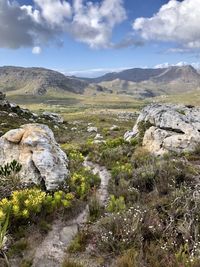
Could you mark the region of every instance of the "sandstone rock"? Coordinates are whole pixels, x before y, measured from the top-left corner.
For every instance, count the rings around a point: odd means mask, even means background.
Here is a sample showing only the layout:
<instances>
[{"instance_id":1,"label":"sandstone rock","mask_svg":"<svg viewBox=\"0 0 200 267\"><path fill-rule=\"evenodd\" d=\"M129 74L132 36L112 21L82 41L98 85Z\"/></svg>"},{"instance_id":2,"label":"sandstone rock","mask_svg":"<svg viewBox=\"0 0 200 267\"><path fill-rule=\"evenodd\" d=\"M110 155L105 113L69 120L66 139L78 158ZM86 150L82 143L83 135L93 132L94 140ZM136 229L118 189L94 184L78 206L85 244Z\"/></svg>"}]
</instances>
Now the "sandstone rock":
<instances>
[{"instance_id":1,"label":"sandstone rock","mask_svg":"<svg viewBox=\"0 0 200 267\"><path fill-rule=\"evenodd\" d=\"M118 127L120 126L114 125L110 127L110 131L117 131L121 128Z\"/></svg>"},{"instance_id":2,"label":"sandstone rock","mask_svg":"<svg viewBox=\"0 0 200 267\"><path fill-rule=\"evenodd\" d=\"M102 135L98 133L97 133L94 139L93 144L98 144L105 143L105 140L104 140Z\"/></svg>"},{"instance_id":3,"label":"sandstone rock","mask_svg":"<svg viewBox=\"0 0 200 267\"><path fill-rule=\"evenodd\" d=\"M91 126L87 128L87 132L92 133L93 132L97 132L98 128L97 130L97 127L93 127Z\"/></svg>"},{"instance_id":4,"label":"sandstone rock","mask_svg":"<svg viewBox=\"0 0 200 267\"><path fill-rule=\"evenodd\" d=\"M38 185L45 182L46 190L53 190L57 188L59 184L65 180L69 176L69 172L67 168L68 164L68 160L64 152L60 149L59 145L55 141L53 133L46 125L40 124L27 124L22 126L18 129L11 130L1 137L0 138L0 165L3 165L8 162L15 160L22 164L22 169L19 174L21 179L24 183L34 183Z\"/></svg>"},{"instance_id":5,"label":"sandstone rock","mask_svg":"<svg viewBox=\"0 0 200 267\"><path fill-rule=\"evenodd\" d=\"M42 118L43 117L46 119L52 120L53 122L58 123L63 123L64 121L62 117L63 116L58 115L60 114L48 112L43 112L42 114Z\"/></svg>"},{"instance_id":6,"label":"sandstone rock","mask_svg":"<svg viewBox=\"0 0 200 267\"><path fill-rule=\"evenodd\" d=\"M95 140L102 140L103 138L103 136L102 135L97 133L94 139Z\"/></svg>"},{"instance_id":7,"label":"sandstone rock","mask_svg":"<svg viewBox=\"0 0 200 267\"><path fill-rule=\"evenodd\" d=\"M135 125L132 130L126 133L124 137L126 140L130 140L131 138L139 136L143 131L143 140L142 142L144 147L151 152L160 155L164 153L169 151L176 152L193 151L198 143L200 143L200 108L196 108L191 106L187 106L168 104L158 104L154 103L145 107L140 114Z\"/></svg>"}]
</instances>

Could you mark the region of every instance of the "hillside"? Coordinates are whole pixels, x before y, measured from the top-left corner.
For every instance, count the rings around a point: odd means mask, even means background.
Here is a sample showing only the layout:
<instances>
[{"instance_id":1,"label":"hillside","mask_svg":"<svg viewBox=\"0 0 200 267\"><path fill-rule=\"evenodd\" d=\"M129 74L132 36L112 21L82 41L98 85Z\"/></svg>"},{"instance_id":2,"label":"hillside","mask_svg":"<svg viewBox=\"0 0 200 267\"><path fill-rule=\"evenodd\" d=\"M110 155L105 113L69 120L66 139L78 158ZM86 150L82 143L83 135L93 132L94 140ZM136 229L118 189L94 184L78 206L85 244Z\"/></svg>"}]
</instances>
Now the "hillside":
<instances>
[{"instance_id":1,"label":"hillside","mask_svg":"<svg viewBox=\"0 0 200 267\"><path fill-rule=\"evenodd\" d=\"M12 92L12 94L16 94L39 95L45 95L49 90L58 91L63 91L75 93L83 94L86 88L91 87L95 90L99 90L100 86L92 86L88 84L89 83L76 78L68 77L56 71L42 68L27 68L6 66L4 67L0 67L0 90L4 92Z\"/></svg>"},{"instance_id":2,"label":"hillside","mask_svg":"<svg viewBox=\"0 0 200 267\"><path fill-rule=\"evenodd\" d=\"M88 82L98 84L112 90L119 94L126 94L135 96L137 98L143 98L155 96L181 93L190 92L195 90L199 88L200 82L200 75L193 67L188 65L189 66L163 68L155 69L140 69L138 68L130 69L119 72L105 74L105 75L97 78L89 79L84 79Z\"/></svg>"}]
</instances>

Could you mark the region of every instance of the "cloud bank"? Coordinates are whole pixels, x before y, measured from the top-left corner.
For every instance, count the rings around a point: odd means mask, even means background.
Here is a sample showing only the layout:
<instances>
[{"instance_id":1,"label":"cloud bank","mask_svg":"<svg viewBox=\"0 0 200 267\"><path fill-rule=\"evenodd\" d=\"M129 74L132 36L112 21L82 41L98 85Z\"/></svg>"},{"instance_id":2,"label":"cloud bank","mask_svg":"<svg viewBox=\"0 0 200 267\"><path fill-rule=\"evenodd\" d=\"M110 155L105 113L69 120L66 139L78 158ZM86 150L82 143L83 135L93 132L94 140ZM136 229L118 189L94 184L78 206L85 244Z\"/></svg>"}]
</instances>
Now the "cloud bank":
<instances>
[{"instance_id":1,"label":"cloud bank","mask_svg":"<svg viewBox=\"0 0 200 267\"><path fill-rule=\"evenodd\" d=\"M200 67L200 62L194 62L190 63L188 62L183 61L176 63L172 64L174 63L169 63L167 62L155 65L154 68L166 68L170 67L175 66L179 67L186 66L190 65L196 69L198 69L199 71Z\"/></svg>"},{"instance_id":2,"label":"cloud bank","mask_svg":"<svg viewBox=\"0 0 200 267\"><path fill-rule=\"evenodd\" d=\"M123 4L123 0L103 0L99 3L95 3L90 1L76 0L71 1L67 0L33 0L33 5L25 5L21 6L16 0L0 0L0 48L12 48L14 49L22 47L38 47L53 40L59 43L59 36L64 33L69 34L79 41L88 44L91 48L110 47L112 34L114 27L122 22L126 19L126 12Z\"/></svg>"},{"instance_id":3,"label":"cloud bank","mask_svg":"<svg viewBox=\"0 0 200 267\"><path fill-rule=\"evenodd\" d=\"M176 0L170 0L167 4L163 5L158 12L154 16L150 18L146 18L142 17L135 20L133 24L133 29L138 32L143 39L148 40L166 41L178 43L182 50L182 52L187 51L192 51L200 49L200 0L185 0L181 2Z\"/></svg>"}]
</instances>

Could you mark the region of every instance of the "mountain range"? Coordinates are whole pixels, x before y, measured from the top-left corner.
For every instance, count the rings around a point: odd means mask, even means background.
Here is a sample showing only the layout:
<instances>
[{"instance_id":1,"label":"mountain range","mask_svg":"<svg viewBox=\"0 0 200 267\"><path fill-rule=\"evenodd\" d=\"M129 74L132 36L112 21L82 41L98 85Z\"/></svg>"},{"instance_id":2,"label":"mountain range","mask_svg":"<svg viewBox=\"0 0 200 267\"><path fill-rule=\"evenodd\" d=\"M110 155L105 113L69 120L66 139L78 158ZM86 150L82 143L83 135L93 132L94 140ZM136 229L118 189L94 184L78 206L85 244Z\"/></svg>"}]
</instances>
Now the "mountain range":
<instances>
[{"instance_id":1,"label":"mountain range","mask_svg":"<svg viewBox=\"0 0 200 267\"><path fill-rule=\"evenodd\" d=\"M150 69L135 68L121 71L122 72L116 72L108 73L100 77L94 78L82 78L71 76L67 76L57 71L41 68L30 68L14 67L10 66L0 67L0 91L7 92L14 94L44 95L52 90L56 92L70 92L78 94L83 94L89 90L94 94L99 93L108 93L132 95L137 98L143 98L169 94L186 93L200 88L200 75L196 69L189 65L187 66L175 66L166 68Z\"/></svg>"},{"instance_id":2,"label":"mountain range","mask_svg":"<svg viewBox=\"0 0 200 267\"><path fill-rule=\"evenodd\" d=\"M61 73L56 71L43 68L27 68L19 67L5 66L0 68L0 91L5 92L11 92L14 94L20 94L41 95L45 95L49 90L65 92L70 92L80 94L84 93L85 89L90 88L94 90L104 90L100 85L90 84L86 81L76 78L72 77L68 77Z\"/></svg>"},{"instance_id":3,"label":"mountain range","mask_svg":"<svg viewBox=\"0 0 200 267\"><path fill-rule=\"evenodd\" d=\"M121 71L122 72L116 72L108 73L100 77L94 78L89 79L89 78L84 79L85 81L103 86L114 91L119 94L126 94L133 95L140 98L150 97L159 95L170 94L183 93L198 89L200 85L200 75L196 69L189 65L185 66L174 66L166 68L150 69L135 68Z\"/></svg>"}]
</instances>

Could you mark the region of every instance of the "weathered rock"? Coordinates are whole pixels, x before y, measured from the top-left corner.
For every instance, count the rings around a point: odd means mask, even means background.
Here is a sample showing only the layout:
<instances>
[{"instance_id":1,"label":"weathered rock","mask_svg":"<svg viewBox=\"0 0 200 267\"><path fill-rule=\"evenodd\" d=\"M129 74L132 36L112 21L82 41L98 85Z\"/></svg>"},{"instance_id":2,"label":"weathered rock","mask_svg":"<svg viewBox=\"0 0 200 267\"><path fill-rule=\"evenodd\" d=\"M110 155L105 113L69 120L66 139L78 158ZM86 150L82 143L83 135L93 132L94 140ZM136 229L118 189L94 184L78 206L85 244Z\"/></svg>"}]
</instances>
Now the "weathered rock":
<instances>
[{"instance_id":1,"label":"weathered rock","mask_svg":"<svg viewBox=\"0 0 200 267\"><path fill-rule=\"evenodd\" d=\"M93 132L97 132L98 131L97 127L93 127L91 126L87 128L87 132L92 133Z\"/></svg>"},{"instance_id":2,"label":"weathered rock","mask_svg":"<svg viewBox=\"0 0 200 267\"><path fill-rule=\"evenodd\" d=\"M193 151L197 145L200 141L200 108L196 108L191 106L187 106L168 104L152 104L145 107L140 114L134 127L131 131L127 132L124 137L126 140L130 140L131 138L139 136L141 137L141 132L143 135L143 146L148 150L153 153L160 155L164 153L169 151L176 152Z\"/></svg>"},{"instance_id":3,"label":"weathered rock","mask_svg":"<svg viewBox=\"0 0 200 267\"><path fill-rule=\"evenodd\" d=\"M94 139L93 144L96 144L105 143L105 141L102 135L98 133L97 133Z\"/></svg>"},{"instance_id":4,"label":"weathered rock","mask_svg":"<svg viewBox=\"0 0 200 267\"><path fill-rule=\"evenodd\" d=\"M110 127L110 131L116 131L120 130L119 126L115 125L114 125Z\"/></svg>"},{"instance_id":5,"label":"weathered rock","mask_svg":"<svg viewBox=\"0 0 200 267\"><path fill-rule=\"evenodd\" d=\"M53 132L45 125L41 124L27 124L22 126L18 129L10 130L4 135L0 138L0 165L2 165L13 160L17 160L18 162L22 164L22 169L20 172L20 176L21 180L25 183L33 183L38 184L45 183L46 189L51 190L56 189L60 183L64 181L68 177L69 173L67 168L68 164L68 160L65 153L61 150L59 146L56 142L54 138Z\"/></svg>"},{"instance_id":6,"label":"weathered rock","mask_svg":"<svg viewBox=\"0 0 200 267\"><path fill-rule=\"evenodd\" d=\"M0 100L5 100L6 96L4 93L0 92Z\"/></svg>"},{"instance_id":7,"label":"weathered rock","mask_svg":"<svg viewBox=\"0 0 200 267\"><path fill-rule=\"evenodd\" d=\"M42 113L42 117L44 117L44 118L52 121L56 123L63 123L64 119L63 121L62 115L61 117L60 115L56 113L46 112L46 111Z\"/></svg>"}]
</instances>

